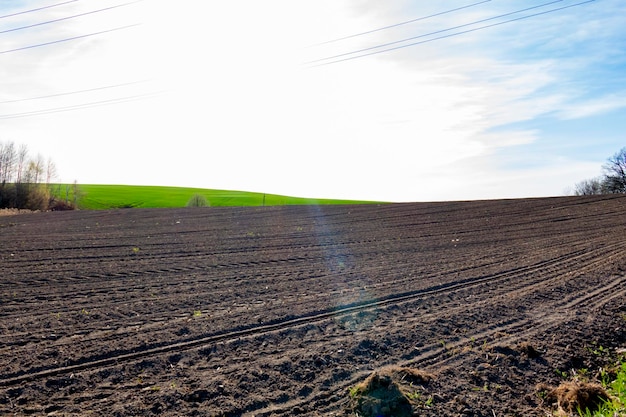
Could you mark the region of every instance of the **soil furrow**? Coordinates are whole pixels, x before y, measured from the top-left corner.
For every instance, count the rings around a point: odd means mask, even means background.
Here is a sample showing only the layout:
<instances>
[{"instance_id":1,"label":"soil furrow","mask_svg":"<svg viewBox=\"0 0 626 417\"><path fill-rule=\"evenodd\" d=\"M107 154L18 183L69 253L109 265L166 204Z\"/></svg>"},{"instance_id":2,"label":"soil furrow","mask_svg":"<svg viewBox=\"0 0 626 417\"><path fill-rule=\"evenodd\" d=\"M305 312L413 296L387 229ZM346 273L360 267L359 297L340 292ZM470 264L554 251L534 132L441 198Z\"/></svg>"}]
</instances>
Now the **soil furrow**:
<instances>
[{"instance_id":1,"label":"soil furrow","mask_svg":"<svg viewBox=\"0 0 626 417\"><path fill-rule=\"evenodd\" d=\"M209 344L245 337L249 337L325 320L337 318L344 315L376 308L424 299L430 297L458 291L482 285L491 284L496 280L520 277L545 268L550 265L561 269L564 263L573 261L591 255L585 252L577 251L558 258L549 260L527 267L522 267L493 276L477 278L469 278L463 281L446 284L421 291L393 295L383 300L320 312L315 312L309 315L278 321L270 325L256 326L242 330L226 331L226 333L204 337L197 339L141 349L137 351L116 354L112 352L106 354L107 358L97 359L86 358L75 364L12 377L8 376L1 376L0 385L13 385L24 380L43 378L65 373L70 373L120 362L157 355L173 351L179 351ZM614 244L616 251L621 251L621 244ZM142 321L137 325L144 325Z\"/></svg>"},{"instance_id":2,"label":"soil furrow","mask_svg":"<svg viewBox=\"0 0 626 417\"><path fill-rule=\"evenodd\" d=\"M424 400L418 403L420 415L496 415L539 417L551 412L532 392L537 383L557 383L562 372L603 367L604 351L626 345L624 328L626 284L625 196L590 197L366 206L116 210L103 212L41 213L22 217L10 227L2 227L8 220L0 218L0 370L0 414L97 415L105 409L109 415L330 415L349 415L349 389L373 371L388 365L426 368L436 376L430 383L414 387Z\"/></svg>"}]
</instances>

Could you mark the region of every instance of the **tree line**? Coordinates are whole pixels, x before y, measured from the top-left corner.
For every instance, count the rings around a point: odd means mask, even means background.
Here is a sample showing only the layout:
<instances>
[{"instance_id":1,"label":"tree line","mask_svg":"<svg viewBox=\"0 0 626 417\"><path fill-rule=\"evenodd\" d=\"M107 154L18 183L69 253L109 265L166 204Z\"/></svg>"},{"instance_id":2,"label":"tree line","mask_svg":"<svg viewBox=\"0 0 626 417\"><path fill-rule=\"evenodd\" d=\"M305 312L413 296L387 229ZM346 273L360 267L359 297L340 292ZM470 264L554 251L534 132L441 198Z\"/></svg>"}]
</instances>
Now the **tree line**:
<instances>
[{"instance_id":1,"label":"tree line","mask_svg":"<svg viewBox=\"0 0 626 417\"><path fill-rule=\"evenodd\" d=\"M606 163L602 167L602 176L581 181L574 186L574 191L575 195L592 195L607 194L626 193L626 147L607 159Z\"/></svg>"},{"instance_id":2,"label":"tree line","mask_svg":"<svg viewBox=\"0 0 626 417\"><path fill-rule=\"evenodd\" d=\"M52 193L52 181L57 177L57 167L50 158L46 159L39 154L32 158L26 145L17 145L13 142L0 142L0 208L11 208L35 210L73 209L73 202L69 201L70 189L66 190L67 197L65 201L58 197L59 193Z\"/></svg>"}]
</instances>

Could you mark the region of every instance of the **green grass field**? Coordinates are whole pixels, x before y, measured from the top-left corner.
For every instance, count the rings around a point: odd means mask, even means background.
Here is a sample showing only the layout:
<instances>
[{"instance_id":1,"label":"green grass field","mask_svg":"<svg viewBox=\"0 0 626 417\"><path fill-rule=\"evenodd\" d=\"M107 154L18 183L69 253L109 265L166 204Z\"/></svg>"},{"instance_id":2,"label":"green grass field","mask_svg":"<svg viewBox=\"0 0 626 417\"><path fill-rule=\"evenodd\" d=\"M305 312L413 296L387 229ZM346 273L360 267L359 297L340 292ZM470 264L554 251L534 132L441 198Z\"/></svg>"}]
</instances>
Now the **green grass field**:
<instances>
[{"instance_id":1,"label":"green grass field","mask_svg":"<svg viewBox=\"0 0 626 417\"><path fill-rule=\"evenodd\" d=\"M196 194L204 196L212 207L221 206L252 206L343 204L366 204L379 202L365 201L324 199L312 199L251 192L160 186L103 185L81 185L78 188L77 204L80 209L88 209L133 208L162 208L185 207L192 196ZM73 185L58 184L52 187L53 192L59 199L64 200L74 201Z\"/></svg>"}]
</instances>

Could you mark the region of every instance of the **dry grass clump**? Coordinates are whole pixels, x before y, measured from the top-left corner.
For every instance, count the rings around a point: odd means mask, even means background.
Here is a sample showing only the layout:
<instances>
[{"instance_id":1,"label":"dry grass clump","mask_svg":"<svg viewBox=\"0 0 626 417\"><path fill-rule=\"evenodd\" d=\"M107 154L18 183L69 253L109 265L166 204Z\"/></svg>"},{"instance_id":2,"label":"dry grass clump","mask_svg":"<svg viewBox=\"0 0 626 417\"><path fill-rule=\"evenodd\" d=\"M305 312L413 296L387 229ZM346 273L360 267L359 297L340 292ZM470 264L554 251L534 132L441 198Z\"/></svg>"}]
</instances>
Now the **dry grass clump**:
<instances>
[{"instance_id":1,"label":"dry grass clump","mask_svg":"<svg viewBox=\"0 0 626 417\"><path fill-rule=\"evenodd\" d=\"M4 209L0 209L0 216L5 216L21 214L23 212L30 212L25 210L13 209L6 208Z\"/></svg>"},{"instance_id":2,"label":"dry grass clump","mask_svg":"<svg viewBox=\"0 0 626 417\"><path fill-rule=\"evenodd\" d=\"M397 367L389 367L374 372L363 381L350 390L351 401L350 405L352 412L361 417L408 417L414 415L415 395L408 387L426 384L434 377L430 374L416 369Z\"/></svg>"},{"instance_id":3,"label":"dry grass clump","mask_svg":"<svg viewBox=\"0 0 626 417\"><path fill-rule=\"evenodd\" d=\"M599 409L601 405L610 399L610 397L606 390L599 384L574 381L568 381L560 385L548 393L546 398L549 402L556 403L557 407L557 411L556 415L565 416L575 415L579 410L584 412L588 410L592 412Z\"/></svg>"}]
</instances>

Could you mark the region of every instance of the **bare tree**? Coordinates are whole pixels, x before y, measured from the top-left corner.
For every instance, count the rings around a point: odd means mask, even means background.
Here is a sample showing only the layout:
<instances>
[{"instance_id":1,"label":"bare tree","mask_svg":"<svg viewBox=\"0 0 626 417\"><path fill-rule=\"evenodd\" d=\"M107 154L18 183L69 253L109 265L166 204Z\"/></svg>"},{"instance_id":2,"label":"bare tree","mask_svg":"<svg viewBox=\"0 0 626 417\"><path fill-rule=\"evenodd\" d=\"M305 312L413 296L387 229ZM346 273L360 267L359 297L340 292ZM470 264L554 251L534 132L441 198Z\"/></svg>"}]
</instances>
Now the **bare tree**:
<instances>
[{"instance_id":1,"label":"bare tree","mask_svg":"<svg viewBox=\"0 0 626 417\"><path fill-rule=\"evenodd\" d=\"M603 165L603 169L605 176L603 183L606 193L626 193L626 147L625 147L608 159L606 163Z\"/></svg>"},{"instance_id":2,"label":"bare tree","mask_svg":"<svg viewBox=\"0 0 626 417\"><path fill-rule=\"evenodd\" d=\"M32 159L28 162L26 170L24 174L24 182L30 184L39 184L43 178L44 170L44 165L43 158L39 154L36 159Z\"/></svg>"},{"instance_id":3,"label":"bare tree","mask_svg":"<svg viewBox=\"0 0 626 417\"><path fill-rule=\"evenodd\" d=\"M81 193L78 184L77 180L74 180L73 185L72 183L73 199L73 205L74 207L78 207L78 201Z\"/></svg>"},{"instance_id":4,"label":"bare tree","mask_svg":"<svg viewBox=\"0 0 626 417\"><path fill-rule=\"evenodd\" d=\"M56 166L50 158L46 159L39 153L36 158L30 158L27 145L20 145L18 149L13 142L4 143L0 142L0 207L27 208L38 210L48 210L55 201L51 183L57 176Z\"/></svg>"},{"instance_id":5,"label":"bare tree","mask_svg":"<svg viewBox=\"0 0 626 417\"><path fill-rule=\"evenodd\" d=\"M594 178L592 179L584 180L578 183L574 187L574 194L578 196L585 195L596 195L603 194L604 184L602 178Z\"/></svg>"},{"instance_id":6,"label":"bare tree","mask_svg":"<svg viewBox=\"0 0 626 417\"><path fill-rule=\"evenodd\" d=\"M0 208L13 206L12 200L14 200L14 187L10 185L14 172L16 156L15 147L12 141L5 144L0 142Z\"/></svg>"},{"instance_id":7,"label":"bare tree","mask_svg":"<svg viewBox=\"0 0 626 417\"><path fill-rule=\"evenodd\" d=\"M56 178L57 174L57 170L56 166L50 157L47 159L45 171L46 173L46 184L50 186L51 181Z\"/></svg>"},{"instance_id":8,"label":"bare tree","mask_svg":"<svg viewBox=\"0 0 626 417\"><path fill-rule=\"evenodd\" d=\"M15 147L13 142L9 142L5 144L0 143L0 184L4 185L5 184L13 179L14 172L16 159L16 154Z\"/></svg>"},{"instance_id":9,"label":"bare tree","mask_svg":"<svg viewBox=\"0 0 626 417\"><path fill-rule=\"evenodd\" d=\"M71 188L71 185L69 184L65 184L65 203L68 204L69 202L69 196Z\"/></svg>"},{"instance_id":10,"label":"bare tree","mask_svg":"<svg viewBox=\"0 0 626 417\"><path fill-rule=\"evenodd\" d=\"M17 153L17 157L16 162L17 164L16 169L16 173L15 182L18 184L22 183L22 179L27 162L28 156L28 149L26 145L22 144L19 149Z\"/></svg>"}]
</instances>

